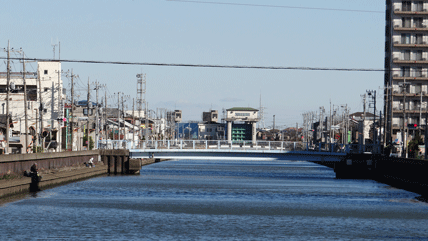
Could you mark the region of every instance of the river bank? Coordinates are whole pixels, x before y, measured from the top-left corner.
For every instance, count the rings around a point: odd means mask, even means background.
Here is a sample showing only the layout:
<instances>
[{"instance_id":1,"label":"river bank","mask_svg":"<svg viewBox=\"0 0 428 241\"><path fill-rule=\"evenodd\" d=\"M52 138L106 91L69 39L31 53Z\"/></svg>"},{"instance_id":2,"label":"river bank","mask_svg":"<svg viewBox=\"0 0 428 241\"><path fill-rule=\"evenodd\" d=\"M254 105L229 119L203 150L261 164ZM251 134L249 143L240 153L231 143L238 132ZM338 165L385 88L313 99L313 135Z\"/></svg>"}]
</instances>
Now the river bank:
<instances>
[{"instance_id":1,"label":"river bank","mask_svg":"<svg viewBox=\"0 0 428 241\"><path fill-rule=\"evenodd\" d=\"M43 189L62 184L71 182L102 175L107 174L107 167L103 162L99 162L94 165L96 166L90 168L85 165L79 165L60 168L56 169L40 170L39 172L42 178L39 184L39 188ZM4 179L0 180L0 199L6 198L15 195L24 194L29 192L29 187L31 182L31 178L22 176L15 176L11 179Z\"/></svg>"}]
</instances>

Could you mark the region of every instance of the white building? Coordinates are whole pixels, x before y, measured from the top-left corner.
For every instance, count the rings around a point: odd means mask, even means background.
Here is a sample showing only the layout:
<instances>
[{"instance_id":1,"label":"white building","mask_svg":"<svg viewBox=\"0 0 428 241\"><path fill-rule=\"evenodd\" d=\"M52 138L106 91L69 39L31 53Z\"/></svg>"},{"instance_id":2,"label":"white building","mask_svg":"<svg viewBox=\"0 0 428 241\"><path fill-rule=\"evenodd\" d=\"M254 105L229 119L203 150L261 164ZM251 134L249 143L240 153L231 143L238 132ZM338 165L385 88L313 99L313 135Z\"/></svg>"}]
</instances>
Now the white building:
<instances>
[{"instance_id":1,"label":"white building","mask_svg":"<svg viewBox=\"0 0 428 241\"><path fill-rule=\"evenodd\" d=\"M56 120L63 117L63 111L62 102L66 96L62 93L63 87L61 76L61 63L56 61L54 62L38 62L37 72L26 72L27 106L24 103L24 84L22 72L12 72L10 76L9 109L9 115L12 117L13 127L11 127L13 135L17 135L26 134L35 136L42 131L46 131L51 133L51 140L59 140L58 135L58 131L63 123ZM2 107L1 112L6 114L7 105L6 101L7 73L0 73L0 103ZM28 126L28 130L25 130L25 107L27 110ZM39 121L41 116L44 118L42 123Z\"/></svg>"},{"instance_id":2,"label":"white building","mask_svg":"<svg viewBox=\"0 0 428 241\"><path fill-rule=\"evenodd\" d=\"M256 124L258 121L258 110L253 108L245 107L236 107L227 109L227 114L226 118L227 126L227 139L229 142L234 141L238 141L251 140L254 144L256 141L256 136L257 132L256 128ZM236 124L233 122L240 122L245 124Z\"/></svg>"}]
</instances>

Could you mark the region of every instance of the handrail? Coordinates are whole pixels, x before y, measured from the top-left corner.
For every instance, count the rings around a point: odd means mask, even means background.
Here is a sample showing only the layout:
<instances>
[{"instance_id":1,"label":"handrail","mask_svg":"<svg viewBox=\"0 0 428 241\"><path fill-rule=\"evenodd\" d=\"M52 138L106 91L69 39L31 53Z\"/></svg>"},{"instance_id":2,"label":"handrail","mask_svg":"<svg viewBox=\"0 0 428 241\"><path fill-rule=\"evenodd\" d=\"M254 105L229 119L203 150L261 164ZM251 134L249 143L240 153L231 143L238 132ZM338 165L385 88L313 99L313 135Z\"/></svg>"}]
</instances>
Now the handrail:
<instances>
[{"instance_id":1,"label":"handrail","mask_svg":"<svg viewBox=\"0 0 428 241\"><path fill-rule=\"evenodd\" d=\"M156 140L144 141L140 143L135 143L131 141L123 140L100 140L98 148L101 149L128 149L151 150L208 150L212 149L221 150L246 150L269 151L277 151L281 152L298 151L328 152L343 153L363 153L367 152L374 153L381 153L380 145L370 144L363 145L357 144L346 144L348 145L333 143L319 143L315 144L306 142L274 141L236 141L214 140Z\"/></svg>"}]
</instances>

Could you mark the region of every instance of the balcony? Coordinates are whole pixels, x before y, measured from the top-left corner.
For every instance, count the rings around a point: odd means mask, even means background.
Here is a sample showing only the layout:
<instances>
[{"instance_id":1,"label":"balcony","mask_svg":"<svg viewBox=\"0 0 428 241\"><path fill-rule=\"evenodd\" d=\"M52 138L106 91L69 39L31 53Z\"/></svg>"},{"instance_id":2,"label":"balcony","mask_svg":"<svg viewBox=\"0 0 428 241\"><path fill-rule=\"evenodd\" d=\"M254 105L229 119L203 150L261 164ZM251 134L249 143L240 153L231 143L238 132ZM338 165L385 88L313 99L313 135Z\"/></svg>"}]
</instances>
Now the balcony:
<instances>
[{"instance_id":1,"label":"balcony","mask_svg":"<svg viewBox=\"0 0 428 241\"><path fill-rule=\"evenodd\" d=\"M407 16L428 16L428 9L423 9L420 11L410 11L404 10L397 8L394 10L394 14L396 15Z\"/></svg>"},{"instance_id":2,"label":"balcony","mask_svg":"<svg viewBox=\"0 0 428 241\"><path fill-rule=\"evenodd\" d=\"M403 27L399 25L394 25L394 26L393 30L395 31L412 32L427 32L428 30L427 26L426 25L422 25L419 27Z\"/></svg>"},{"instance_id":3,"label":"balcony","mask_svg":"<svg viewBox=\"0 0 428 241\"><path fill-rule=\"evenodd\" d=\"M428 44L424 42L425 43L415 44L404 44L397 41L395 42L394 43L394 47L399 48L428 48Z\"/></svg>"},{"instance_id":4,"label":"balcony","mask_svg":"<svg viewBox=\"0 0 428 241\"><path fill-rule=\"evenodd\" d=\"M426 111L425 107L424 109L423 107L421 111L419 109L417 110L408 110L406 109L405 113L410 115L408 117L416 116L420 114L420 112L425 113ZM393 109L393 113L395 114L399 114L403 113L403 110ZM415 115L412 115L413 114Z\"/></svg>"},{"instance_id":5,"label":"balcony","mask_svg":"<svg viewBox=\"0 0 428 241\"><path fill-rule=\"evenodd\" d=\"M428 64L428 60L424 59L418 60L407 60L393 59L393 63L396 64Z\"/></svg>"},{"instance_id":6,"label":"balcony","mask_svg":"<svg viewBox=\"0 0 428 241\"><path fill-rule=\"evenodd\" d=\"M405 76L393 75L393 80L401 80L405 81L403 80L410 81L428 81L428 77L424 74L423 74L419 77L413 77Z\"/></svg>"}]
</instances>

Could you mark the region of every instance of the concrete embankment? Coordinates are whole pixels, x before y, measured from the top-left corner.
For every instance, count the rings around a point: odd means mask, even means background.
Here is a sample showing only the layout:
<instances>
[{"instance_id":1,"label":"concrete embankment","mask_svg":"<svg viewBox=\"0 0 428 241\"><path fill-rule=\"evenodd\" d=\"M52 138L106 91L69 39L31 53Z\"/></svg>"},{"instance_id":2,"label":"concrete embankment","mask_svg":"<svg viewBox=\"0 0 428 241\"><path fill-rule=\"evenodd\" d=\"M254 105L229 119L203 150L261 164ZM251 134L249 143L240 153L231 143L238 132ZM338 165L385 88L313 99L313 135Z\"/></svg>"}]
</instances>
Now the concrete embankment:
<instances>
[{"instance_id":1,"label":"concrete embankment","mask_svg":"<svg viewBox=\"0 0 428 241\"><path fill-rule=\"evenodd\" d=\"M39 189L45 189L49 187L89 178L106 174L138 174L142 166L151 164L160 161L152 159L130 159L128 150L120 150L99 150L72 152L48 153L23 154L11 155L0 155L0 198L15 196L18 194L24 194L30 192L31 177L24 177L24 171L30 171L30 166L37 162L39 173L43 177L38 184ZM95 164L95 167L90 168L86 166L90 160Z\"/></svg>"},{"instance_id":2,"label":"concrete embankment","mask_svg":"<svg viewBox=\"0 0 428 241\"><path fill-rule=\"evenodd\" d=\"M43 189L58 185L89 178L106 174L107 172L107 167L102 163L96 163L94 167L78 166L63 168L53 172L44 174L41 172L42 178L39 184L39 188ZM29 192L29 188L31 181L31 177L17 177L17 178L6 180L0 180L0 198L5 197L16 194Z\"/></svg>"},{"instance_id":3,"label":"concrete embankment","mask_svg":"<svg viewBox=\"0 0 428 241\"><path fill-rule=\"evenodd\" d=\"M428 161L415 159L398 158L383 156L385 155L359 154L350 154L344 158L341 162L335 163L319 163L333 168L336 174L336 178L343 179L369 179L384 183L389 185L395 187L417 193L424 197L428 197L428 180L427 176L428 170Z\"/></svg>"},{"instance_id":4,"label":"concrete embankment","mask_svg":"<svg viewBox=\"0 0 428 241\"><path fill-rule=\"evenodd\" d=\"M4 155L0 155L0 198L20 193L28 193L31 181L31 178L24 176L24 171L29 171L31 166L36 162L40 173L43 177L39 185L40 188L45 188L51 186L100 175L107 173L107 166L99 160L101 160L99 151L81 151L79 152L42 153L26 154ZM85 164L91 160L95 164L95 168L88 168Z\"/></svg>"}]
</instances>

